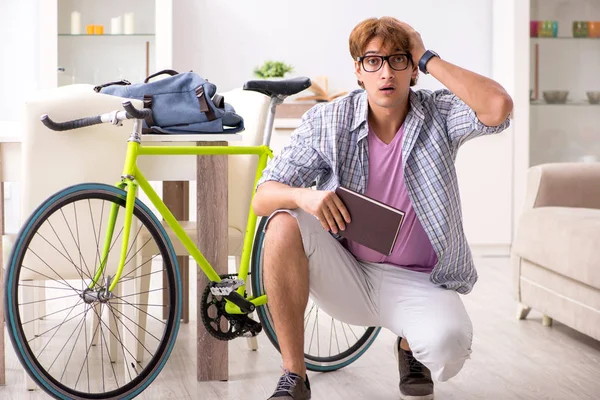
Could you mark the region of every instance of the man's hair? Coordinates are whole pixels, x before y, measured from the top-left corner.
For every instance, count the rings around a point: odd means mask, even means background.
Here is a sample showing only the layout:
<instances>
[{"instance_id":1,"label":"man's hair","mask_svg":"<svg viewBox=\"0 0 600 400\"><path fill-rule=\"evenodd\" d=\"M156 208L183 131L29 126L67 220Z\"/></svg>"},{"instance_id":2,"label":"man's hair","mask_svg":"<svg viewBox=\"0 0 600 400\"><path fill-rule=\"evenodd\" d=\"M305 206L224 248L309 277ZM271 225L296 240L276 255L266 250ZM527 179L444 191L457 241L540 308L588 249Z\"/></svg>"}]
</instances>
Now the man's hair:
<instances>
[{"instance_id":1,"label":"man's hair","mask_svg":"<svg viewBox=\"0 0 600 400\"><path fill-rule=\"evenodd\" d=\"M410 45L408 35L397 19L390 17L384 17L380 18L370 18L359 23L352 31L349 38L349 47L350 53L354 61L359 57L363 56L366 47L370 40L376 37L380 37L384 45L389 45L394 49L398 49L403 52L409 53ZM416 80L411 78L410 86L415 86ZM357 81L360 87L364 88L362 81ZM416 62L411 59L413 63Z\"/></svg>"}]
</instances>

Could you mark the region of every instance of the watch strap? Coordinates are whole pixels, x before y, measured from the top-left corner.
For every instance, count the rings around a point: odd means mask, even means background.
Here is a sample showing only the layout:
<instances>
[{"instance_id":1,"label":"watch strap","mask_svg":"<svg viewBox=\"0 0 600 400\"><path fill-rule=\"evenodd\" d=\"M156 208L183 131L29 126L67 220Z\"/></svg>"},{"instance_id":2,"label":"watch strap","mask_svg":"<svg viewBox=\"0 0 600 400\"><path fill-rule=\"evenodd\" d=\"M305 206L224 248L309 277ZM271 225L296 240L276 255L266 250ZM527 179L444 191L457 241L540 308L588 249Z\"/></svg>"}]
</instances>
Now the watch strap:
<instances>
[{"instance_id":1,"label":"watch strap","mask_svg":"<svg viewBox=\"0 0 600 400\"><path fill-rule=\"evenodd\" d=\"M429 74L426 67L427 63L434 57L439 57L439 55L431 50L427 50L420 59L418 64L419 70L425 74Z\"/></svg>"}]
</instances>

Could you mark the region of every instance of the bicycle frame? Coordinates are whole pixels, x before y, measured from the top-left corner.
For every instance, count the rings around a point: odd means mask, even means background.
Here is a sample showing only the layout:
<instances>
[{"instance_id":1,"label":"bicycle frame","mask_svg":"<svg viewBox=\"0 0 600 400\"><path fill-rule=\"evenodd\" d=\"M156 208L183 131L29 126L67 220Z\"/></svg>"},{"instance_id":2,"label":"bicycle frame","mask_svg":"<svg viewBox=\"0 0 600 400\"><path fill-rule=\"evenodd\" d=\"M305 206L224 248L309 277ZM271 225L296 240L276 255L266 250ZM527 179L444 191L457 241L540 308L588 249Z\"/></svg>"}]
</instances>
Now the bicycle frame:
<instances>
[{"instance_id":1,"label":"bicycle frame","mask_svg":"<svg viewBox=\"0 0 600 400\"><path fill-rule=\"evenodd\" d=\"M142 190L187 250L210 281L217 282L221 280L219 276L147 180L137 166L137 156L168 155L198 155L202 156L223 155L258 155L258 160L254 184L255 188L269 159L273 157L272 150L265 144L258 146L149 146L141 145L141 121L137 119L134 123L134 130L128 144L125 163L121 180L116 186L127 191L122 242L119 264L115 275L110 283L108 290L112 292L119 281L124 268L127 253L134 207L138 187ZM238 276L245 283L236 290L240 295L244 295L249 270L254 232L256 227L257 217L250 205ZM119 207L116 203L111 207L101 260L106 260L111 243ZM105 261L101 261L89 288L93 288L102 274L105 267ZM228 301L226 307L226 311L231 314L243 314L238 306ZM268 301L265 295L247 299L257 306L264 305ZM251 198L255 197L253 191Z\"/></svg>"}]
</instances>

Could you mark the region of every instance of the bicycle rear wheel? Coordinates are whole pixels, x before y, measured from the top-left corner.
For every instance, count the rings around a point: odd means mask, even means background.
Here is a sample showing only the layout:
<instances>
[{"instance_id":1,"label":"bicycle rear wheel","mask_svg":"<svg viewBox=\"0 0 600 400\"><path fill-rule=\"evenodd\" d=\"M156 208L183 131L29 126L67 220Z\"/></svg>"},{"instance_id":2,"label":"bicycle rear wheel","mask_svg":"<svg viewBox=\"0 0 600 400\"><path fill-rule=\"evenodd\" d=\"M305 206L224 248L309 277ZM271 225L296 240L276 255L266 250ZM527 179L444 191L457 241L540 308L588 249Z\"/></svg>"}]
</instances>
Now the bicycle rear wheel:
<instances>
[{"instance_id":1,"label":"bicycle rear wheel","mask_svg":"<svg viewBox=\"0 0 600 400\"><path fill-rule=\"evenodd\" d=\"M309 298L304 318L305 338L305 363L308 370L324 372L333 371L344 367L355 361L372 345L380 331L381 327L360 327L347 324L328 315L315 303ZM263 216L258 226L254 242L251 267L251 276L253 296L257 297L265 293L263 281L263 257L264 228L268 218ZM280 351L271 314L270 314L268 301L266 305L258 307L257 312L266 334L273 345Z\"/></svg>"},{"instance_id":2,"label":"bicycle rear wheel","mask_svg":"<svg viewBox=\"0 0 600 400\"><path fill-rule=\"evenodd\" d=\"M125 267L118 283L111 294L107 289L116 271L121 251L126 192L113 186L98 184L82 184L67 188L50 197L35 210L23 226L10 256L5 281L5 305L8 333L17 355L26 371L41 389L56 399L130 399L138 395L153 381L164 366L173 348L178 331L181 312L181 281L172 246L162 226L146 205L136 199ZM101 277L95 286L91 285L101 261L110 212L113 205L118 212L109 251ZM150 277L161 277L165 280L155 288L150 288Z\"/></svg>"}]
</instances>

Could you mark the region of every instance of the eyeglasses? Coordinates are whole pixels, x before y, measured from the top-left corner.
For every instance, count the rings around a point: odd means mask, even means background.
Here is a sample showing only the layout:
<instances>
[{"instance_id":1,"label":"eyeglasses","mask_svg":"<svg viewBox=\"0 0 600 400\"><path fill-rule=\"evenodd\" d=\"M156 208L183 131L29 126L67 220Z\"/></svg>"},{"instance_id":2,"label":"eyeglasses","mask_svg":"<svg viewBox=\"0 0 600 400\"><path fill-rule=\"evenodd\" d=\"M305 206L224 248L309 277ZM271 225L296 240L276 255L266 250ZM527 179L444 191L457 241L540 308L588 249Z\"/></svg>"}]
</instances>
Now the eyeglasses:
<instances>
[{"instance_id":1,"label":"eyeglasses","mask_svg":"<svg viewBox=\"0 0 600 400\"><path fill-rule=\"evenodd\" d=\"M410 54L400 53L386 56L370 55L359 57L357 59L358 63L359 61L366 72L375 72L382 68L385 61L387 61L389 65L393 70L398 71L402 71L408 68L409 61L412 59Z\"/></svg>"}]
</instances>

